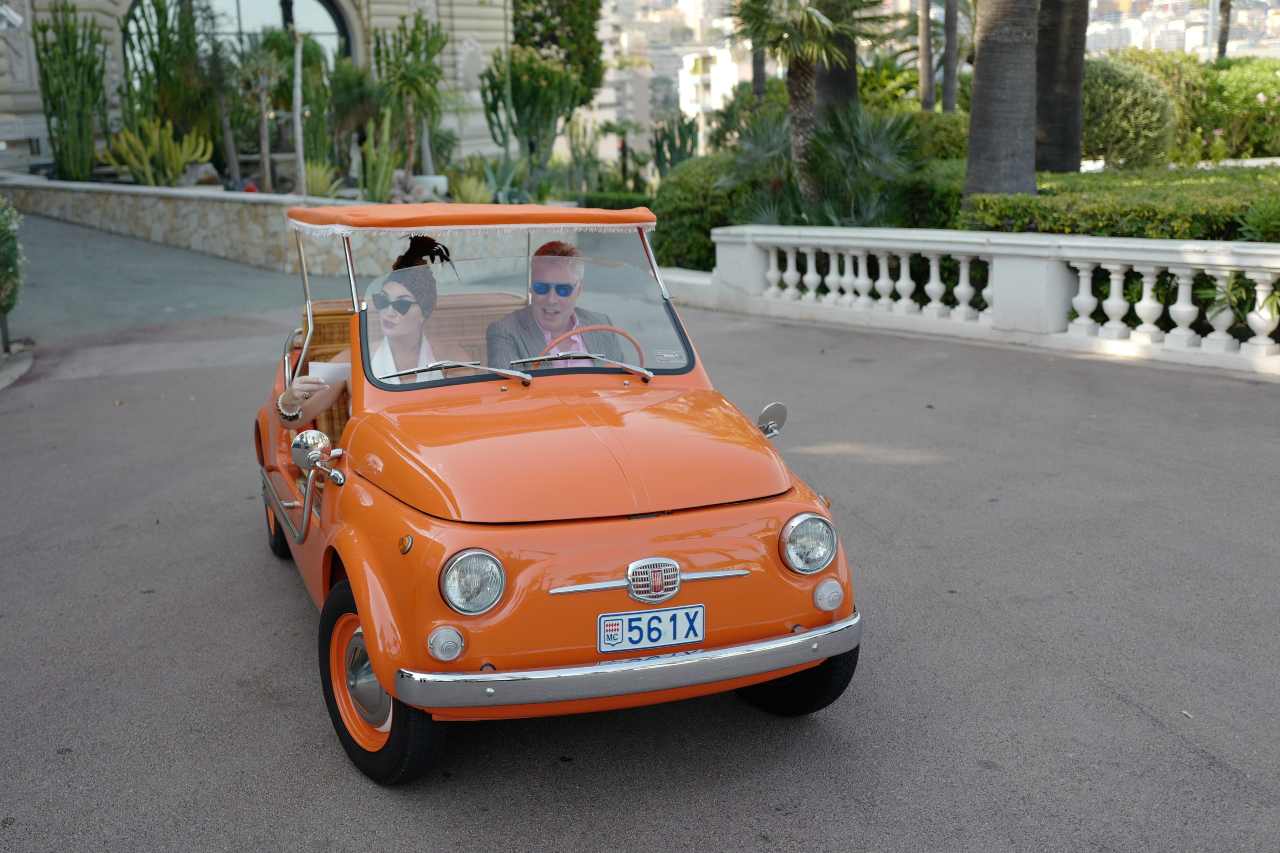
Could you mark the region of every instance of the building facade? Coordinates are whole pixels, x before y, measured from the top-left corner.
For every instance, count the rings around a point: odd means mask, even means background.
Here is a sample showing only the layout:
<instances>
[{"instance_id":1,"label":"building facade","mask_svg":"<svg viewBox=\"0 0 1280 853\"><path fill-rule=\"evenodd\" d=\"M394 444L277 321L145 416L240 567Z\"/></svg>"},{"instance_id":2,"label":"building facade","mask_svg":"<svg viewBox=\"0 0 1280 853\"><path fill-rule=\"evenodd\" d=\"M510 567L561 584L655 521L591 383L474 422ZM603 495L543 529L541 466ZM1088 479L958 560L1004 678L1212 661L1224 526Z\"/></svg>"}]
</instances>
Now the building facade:
<instances>
[{"instance_id":1,"label":"building facade","mask_svg":"<svg viewBox=\"0 0 1280 853\"><path fill-rule=\"evenodd\" d=\"M459 133L459 155L494 150L480 107L479 78L493 51L511 43L510 5L500 0L272 0L214 0L223 37L234 37L246 18L253 21L265 20L275 27L290 19L304 32L314 32L331 51L347 54L359 65L368 66L375 30L394 28L400 19L420 10L443 27L450 37L443 59L445 78L461 95L463 107L444 121ZM32 30L33 19L47 15L53 0L2 0L13 16L0 14L0 26L6 21L11 25L0 29L0 162L0 168L26 169L33 162L49 161L50 155L39 87ZM99 23L108 44L108 99L114 102L123 67L121 23L138 0L76 0L77 11Z\"/></svg>"}]
</instances>

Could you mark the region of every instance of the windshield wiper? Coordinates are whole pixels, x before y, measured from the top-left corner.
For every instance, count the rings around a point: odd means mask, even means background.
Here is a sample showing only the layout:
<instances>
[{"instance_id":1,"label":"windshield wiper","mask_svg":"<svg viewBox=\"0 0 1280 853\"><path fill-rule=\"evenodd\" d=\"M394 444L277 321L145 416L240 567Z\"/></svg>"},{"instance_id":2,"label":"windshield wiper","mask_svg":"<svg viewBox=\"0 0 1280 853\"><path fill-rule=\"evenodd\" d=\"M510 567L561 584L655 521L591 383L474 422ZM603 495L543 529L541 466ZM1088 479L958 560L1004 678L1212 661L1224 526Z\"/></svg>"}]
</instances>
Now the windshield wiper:
<instances>
[{"instance_id":1,"label":"windshield wiper","mask_svg":"<svg viewBox=\"0 0 1280 853\"><path fill-rule=\"evenodd\" d=\"M543 355L536 357L518 359L510 362L511 366L566 359L592 359L611 366L617 367L642 378L646 383L652 380L655 374L646 368L615 360L599 354L582 351L574 351L561 353Z\"/></svg>"},{"instance_id":2,"label":"windshield wiper","mask_svg":"<svg viewBox=\"0 0 1280 853\"><path fill-rule=\"evenodd\" d=\"M519 380L526 386L530 385L533 377L529 374L524 372L484 365L477 361L468 362L448 360L434 361L422 366L377 377L379 380L402 377L419 373L445 369L466 368L490 372L506 377Z\"/></svg>"}]
</instances>

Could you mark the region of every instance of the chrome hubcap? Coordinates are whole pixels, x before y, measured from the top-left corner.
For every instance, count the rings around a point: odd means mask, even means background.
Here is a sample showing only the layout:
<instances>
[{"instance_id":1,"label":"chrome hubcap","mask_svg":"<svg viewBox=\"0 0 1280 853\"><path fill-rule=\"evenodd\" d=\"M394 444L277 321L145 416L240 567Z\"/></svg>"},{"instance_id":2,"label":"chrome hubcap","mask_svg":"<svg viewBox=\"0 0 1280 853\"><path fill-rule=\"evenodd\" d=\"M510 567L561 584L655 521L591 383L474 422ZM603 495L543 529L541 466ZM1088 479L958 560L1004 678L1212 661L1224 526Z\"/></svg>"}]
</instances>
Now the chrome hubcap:
<instances>
[{"instance_id":1,"label":"chrome hubcap","mask_svg":"<svg viewBox=\"0 0 1280 853\"><path fill-rule=\"evenodd\" d=\"M344 655L346 684L356 710L363 720L379 730L386 730L390 728L392 706L391 697L379 684L373 672L363 636L362 630L358 629L348 642Z\"/></svg>"}]
</instances>

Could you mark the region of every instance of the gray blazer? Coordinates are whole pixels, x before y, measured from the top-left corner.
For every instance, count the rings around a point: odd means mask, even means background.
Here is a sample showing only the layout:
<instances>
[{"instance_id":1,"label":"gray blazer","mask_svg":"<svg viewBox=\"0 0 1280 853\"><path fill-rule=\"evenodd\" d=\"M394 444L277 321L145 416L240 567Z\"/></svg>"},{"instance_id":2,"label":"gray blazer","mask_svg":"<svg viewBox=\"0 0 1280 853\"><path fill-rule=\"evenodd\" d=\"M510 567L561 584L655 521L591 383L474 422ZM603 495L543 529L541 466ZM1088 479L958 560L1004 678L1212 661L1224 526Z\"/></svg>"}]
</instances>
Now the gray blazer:
<instances>
[{"instance_id":1,"label":"gray blazer","mask_svg":"<svg viewBox=\"0 0 1280 853\"><path fill-rule=\"evenodd\" d=\"M545 347L545 335L532 315L532 306L527 306L489 325L486 332L487 354L487 363L497 367L508 367L512 360L537 356ZM587 332L582 339L588 351L619 361L624 361L620 336L606 332ZM575 312L578 326L611 324L609 316L577 307Z\"/></svg>"}]
</instances>

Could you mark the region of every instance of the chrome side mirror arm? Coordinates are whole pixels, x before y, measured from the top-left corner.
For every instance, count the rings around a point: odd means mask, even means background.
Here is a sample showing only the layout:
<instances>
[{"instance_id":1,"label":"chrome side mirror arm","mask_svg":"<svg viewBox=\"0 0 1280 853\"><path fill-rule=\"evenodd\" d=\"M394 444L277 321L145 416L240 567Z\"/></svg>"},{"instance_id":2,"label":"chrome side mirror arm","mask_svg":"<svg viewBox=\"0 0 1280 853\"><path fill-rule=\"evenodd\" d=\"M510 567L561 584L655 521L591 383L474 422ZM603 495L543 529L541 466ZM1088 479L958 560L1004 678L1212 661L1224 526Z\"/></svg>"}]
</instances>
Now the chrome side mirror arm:
<instances>
[{"instance_id":1,"label":"chrome side mirror arm","mask_svg":"<svg viewBox=\"0 0 1280 853\"><path fill-rule=\"evenodd\" d=\"M772 439L779 435L787 420L787 409L785 405L779 402L774 402L766 405L757 420L757 426L766 438Z\"/></svg>"}]
</instances>

